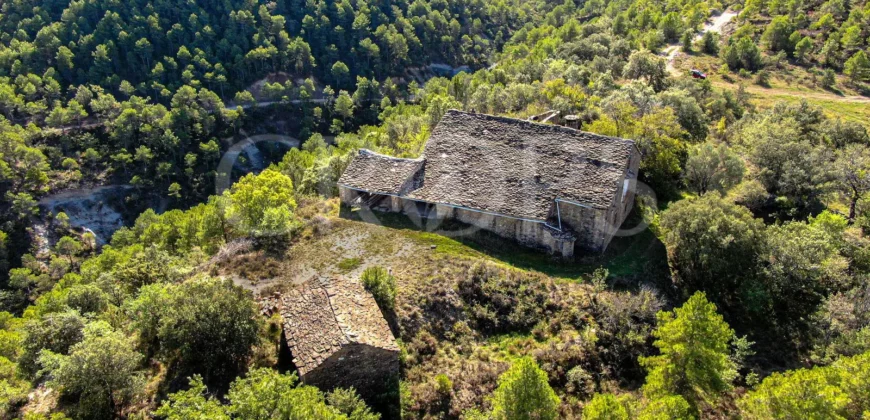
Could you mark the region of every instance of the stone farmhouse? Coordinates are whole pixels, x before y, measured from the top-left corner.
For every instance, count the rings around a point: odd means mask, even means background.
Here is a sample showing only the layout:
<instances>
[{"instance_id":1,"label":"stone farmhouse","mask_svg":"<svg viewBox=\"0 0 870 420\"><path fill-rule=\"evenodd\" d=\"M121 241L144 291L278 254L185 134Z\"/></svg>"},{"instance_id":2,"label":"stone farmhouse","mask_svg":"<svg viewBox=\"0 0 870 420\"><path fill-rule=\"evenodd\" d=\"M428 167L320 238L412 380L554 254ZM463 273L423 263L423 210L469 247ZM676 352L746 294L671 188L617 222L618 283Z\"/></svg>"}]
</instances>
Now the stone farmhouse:
<instances>
[{"instance_id":1,"label":"stone farmhouse","mask_svg":"<svg viewBox=\"0 0 870 420\"><path fill-rule=\"evenodd\" d=\"M336 278L326 281L309 282L287 293L273 295L260 300L263 315L270 316L279 312L283 321L283 333L293 361L302 382L328 391L338 387L346 388L353 387L364 397L372 397L383 391L390 378L399 373L398 346L388 325L374 299L358 282L343 278Z\"/></svg>"},{"instance_id":2,"label":"stone farmhouse","mask_svg":"<svg viewBox=\"0 0 870 420\"><path fill-rule=\"evenodd\" d=\"M632 208L640 155L634 141L593 134L566 127L488 115L449 110L432 133L420 159L394 158L363 149L359 151L339 180L340 197L344 205L411 214L427 218L454 219L512 240L565 257L573 257L576 247L593 252L603 252Z\"/></svg>"}]
</instances>

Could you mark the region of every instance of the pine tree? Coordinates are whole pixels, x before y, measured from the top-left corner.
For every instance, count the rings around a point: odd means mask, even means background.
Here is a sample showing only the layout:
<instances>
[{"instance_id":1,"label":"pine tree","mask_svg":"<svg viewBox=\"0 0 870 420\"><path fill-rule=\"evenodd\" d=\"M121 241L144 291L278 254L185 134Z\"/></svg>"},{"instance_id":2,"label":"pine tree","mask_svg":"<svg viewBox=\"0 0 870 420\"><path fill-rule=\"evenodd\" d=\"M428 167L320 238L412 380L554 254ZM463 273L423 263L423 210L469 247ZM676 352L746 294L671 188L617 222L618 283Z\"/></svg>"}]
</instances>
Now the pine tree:
<instances>
[{"instance_id":1,"label":"pine tree","mask_svg":"<svg viewBox=\"0 0 870 420\"><path fill-rule=\"evenodd\" d=\"M736 375L736 366L729 356L729 346L734 337L734 332L716 311L716 306L708 301L704 292L697 292L681 307L671 312L660 312L657 316L659 325L653 334L657 339L654 343L661 355L641 358L641 363L649 372L643 390L647 398L654 399L670 395L681 395L695 408L701 402L712 402L723 392L730 389L732 381Z\"/></svg>"},{"instance_id":2,"label":"pine tree","mask_svg":"<svg viewBox=\"0 0 870 420\"><path fill-rule=\"evenodd\" d=\"M493 401L493 418L498 419L523 420L545 420L558 418L558 408L560 401L548 383L547 375L537 365L531 358L522 358L513 363L510 369L499 378L499 385L494 394Z\"/></svg>"}]
</instances>

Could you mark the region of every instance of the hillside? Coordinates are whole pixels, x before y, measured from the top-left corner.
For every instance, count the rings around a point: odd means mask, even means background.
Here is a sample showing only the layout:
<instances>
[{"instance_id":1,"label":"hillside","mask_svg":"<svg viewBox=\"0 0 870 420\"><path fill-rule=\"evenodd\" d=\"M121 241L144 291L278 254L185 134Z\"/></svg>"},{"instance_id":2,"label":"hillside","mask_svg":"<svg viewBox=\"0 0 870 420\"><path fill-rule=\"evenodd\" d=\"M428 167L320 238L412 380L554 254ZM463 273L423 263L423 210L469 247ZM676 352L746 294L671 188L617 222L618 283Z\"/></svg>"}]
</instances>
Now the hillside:
<instances>
[{"instance_id":1,"label":"hillside","mask_svg":"<svg viewBox=\"0 0 870 420\"><path fill-rule=\"evenodd\" d=\"M0 6L0 362L0 419L470 419L870 419L870 95L870 3L865 0L486 1L480 0L133 1L19 0ZM542 233L562 210L551 195L557 187L636 193L633 210L603 253L578 248L565 260L453 220L415 220L374 205L381 192L340 203L340 179L365 148L382 163L424 157L429 137L446 135L442 119L452 111L565 134L533 152L558 157L547 174L536 171L533 153L490 154L501 178L448 184L469 202L498 188L534 192L537 226ZM463 130L464 147L436 155L455 163L438 176L468 176L472 157L489 146L491 127ZM552 150L584 136L621 144L619 160L607 159L580 147ZM520 151L538 144L507 132L492 137ZM596 203L626 210L626 194ZM610 234L593 226L581 226L581 235ZM397 183L426 182L417 171Z\"/></svg>"}]
</instances>

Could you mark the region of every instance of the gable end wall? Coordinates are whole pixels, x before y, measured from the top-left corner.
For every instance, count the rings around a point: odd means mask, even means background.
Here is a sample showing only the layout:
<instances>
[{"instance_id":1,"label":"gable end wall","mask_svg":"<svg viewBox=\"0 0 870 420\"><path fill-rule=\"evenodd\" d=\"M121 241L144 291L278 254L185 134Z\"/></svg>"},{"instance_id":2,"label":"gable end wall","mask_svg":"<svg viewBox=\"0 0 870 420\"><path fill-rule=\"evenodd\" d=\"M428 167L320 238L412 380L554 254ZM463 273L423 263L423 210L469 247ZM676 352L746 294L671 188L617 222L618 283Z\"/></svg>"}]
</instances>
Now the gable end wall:
<instances>
[{"instance_id":1,"label":"gable end wall","mask_svg":"<svg viewBox=\"0 0 870 420\"><path fill-rule=\"evenodd\" d=\"M373 398L385 391L388 383L393 376L398 375L399 369L398 352L363 344L354 344L345 345L314 369L301 377L302 382L306 384L316 386L325 392L338 388L355 388L363 398Z\"/></svg>"}]
</instances>

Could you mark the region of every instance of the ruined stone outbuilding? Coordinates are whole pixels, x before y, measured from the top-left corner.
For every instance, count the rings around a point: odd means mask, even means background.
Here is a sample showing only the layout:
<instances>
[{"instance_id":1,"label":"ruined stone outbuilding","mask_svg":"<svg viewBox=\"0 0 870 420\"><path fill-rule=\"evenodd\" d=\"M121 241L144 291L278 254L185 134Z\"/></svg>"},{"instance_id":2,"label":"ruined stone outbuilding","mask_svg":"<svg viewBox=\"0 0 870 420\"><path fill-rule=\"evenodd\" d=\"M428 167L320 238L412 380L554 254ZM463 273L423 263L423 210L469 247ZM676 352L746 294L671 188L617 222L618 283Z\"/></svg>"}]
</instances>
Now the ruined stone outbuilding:
<instances>
[{"instance_id":1,"label":"ruined stone outbuilding","mask_svg":"<svg viewBox=\"0 0 870 420\"><path fill-rule=\"evenodd\" d=\"M387 323L372 296L357 281L338 277L329 280L308 282L289 292L261 299L261 305L264 315L270 316L279 312L283 321L283 335L302 382L328 391L338 387L345 388L354 387L364 398L378 395L399 371L398 346Z\"/></svg>"},{"instance_id":2,"label":"ruined stone outbuilding","mask_svg":"<svg viewBox=\"0 0 870 420\"><path fill-rule=\"evenodd\" d=\"M566 127L488 115L449 110L434 129L419 160L385 156L365 149L359 151L338 181L341 200L347 206L403 213L426 219L453 219L526 245L566 257L573 257L576 247L586 251L603 252L633 207L636 184L641 157L634 141L589 133Z\"/></svg>"}]
</instances>

